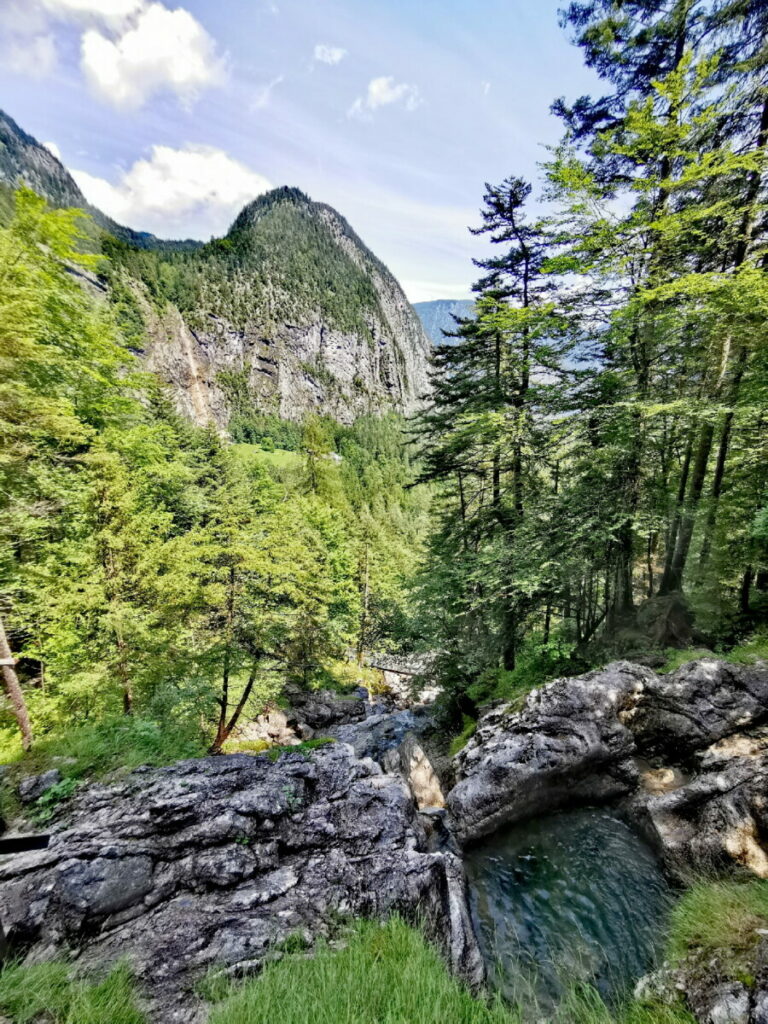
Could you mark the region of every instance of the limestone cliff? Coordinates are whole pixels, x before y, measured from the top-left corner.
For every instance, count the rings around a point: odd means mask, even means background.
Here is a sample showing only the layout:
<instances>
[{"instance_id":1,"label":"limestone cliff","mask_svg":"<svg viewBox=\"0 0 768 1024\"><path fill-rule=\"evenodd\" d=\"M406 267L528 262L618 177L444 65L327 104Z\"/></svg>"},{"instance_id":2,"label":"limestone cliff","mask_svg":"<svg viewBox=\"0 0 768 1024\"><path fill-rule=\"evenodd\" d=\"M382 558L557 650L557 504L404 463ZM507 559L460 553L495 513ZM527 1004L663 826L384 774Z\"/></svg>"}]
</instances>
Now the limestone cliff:
<instances>
[{"instance_id":1,"label":"limestone cliff","mask_svg":"<svg viewBox=\"0 0 768 1024\"><path fill-rule=\"evenodd\" d=\"M0 184L5 190L25 183L57 206L78 206L90 213L101 232L93 236L112 260L104 278L131 346L170 387L178 409L200 424L212 422L224 431L258 410L296 420L313 411L349 423L359 414L389 410L411 412L426 390L430 342L395 278L362 242L339 213L292 188L276 189L245 207L225 237L208 243L166 242L119 225L88 204L71 175L53 155L0 110Z\"/></svg>"}]
</instances>

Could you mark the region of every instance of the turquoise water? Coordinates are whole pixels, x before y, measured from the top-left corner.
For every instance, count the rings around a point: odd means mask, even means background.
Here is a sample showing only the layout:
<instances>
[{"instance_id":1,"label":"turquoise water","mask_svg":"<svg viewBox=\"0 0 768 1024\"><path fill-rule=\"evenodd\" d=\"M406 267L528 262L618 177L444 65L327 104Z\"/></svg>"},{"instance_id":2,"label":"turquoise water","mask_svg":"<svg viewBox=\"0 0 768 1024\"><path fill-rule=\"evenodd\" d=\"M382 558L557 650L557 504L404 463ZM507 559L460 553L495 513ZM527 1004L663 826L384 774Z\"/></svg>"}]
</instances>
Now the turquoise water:
<instances>
[{"instance_id":1,"label":"turquoise water","mask_svg":"<svg viewBox=\"0 0 768 1024\"><path fill-rule=\"evenodd\" d=\"M471 904L479 939L494 984L512 1001L534 997L545 1005L555 1002L569 984L582 981L592 984L610 1001L626 994L637 980L653 966L663 944L665 921L670 899L670 891L652 851L626 823L608 810L587 809L557 814L503 830L467 852L466 865L470 881Z\"/></svg>"}]
</instances>

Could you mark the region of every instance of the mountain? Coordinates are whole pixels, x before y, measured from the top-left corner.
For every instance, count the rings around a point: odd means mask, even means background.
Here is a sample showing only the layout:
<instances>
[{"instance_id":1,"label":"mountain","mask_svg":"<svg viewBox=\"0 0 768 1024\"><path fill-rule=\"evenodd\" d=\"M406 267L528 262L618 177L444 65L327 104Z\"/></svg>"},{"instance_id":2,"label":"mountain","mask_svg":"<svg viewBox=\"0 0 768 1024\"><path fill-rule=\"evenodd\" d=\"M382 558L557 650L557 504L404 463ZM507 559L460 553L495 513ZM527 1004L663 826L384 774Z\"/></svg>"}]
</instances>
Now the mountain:
<instances>
[{"instance_id":1,"label":"mountain","mask_svg":"<svg viewBox=\"0 0 768 1024\"><path fill-rule=\"evenodd\" d=\"M265 412L296 420L312 410L348 423L361 413L391 410L411 412L426 390L430 344L419 320L392 274L369 250L339 213L294 188L277 188L244 207L225 237L207 243L163 241L117 224L88 204L71 175L57 158L0 111L0 182L8 189L25 183L56 205L87 209L103 232L98 241L112 260L106 277L110 295L130 341L147 366L170 385L179 409L199 423L212 422L226 430L236 421L242 431L252 417Z\"/></svg>"},{"instance_id":2,"label":"mountain","mask_svg":"<svg viewBox=\"0 0 768 1024\"><path fill-rule=\"evenodd\" d=\"M472 300L449 300L442 299L424 302L415 303L413 307L420 319L426 333L434 344L441 344L446 340L442 331L451 331L455 329L455 322L453 317L468 317L472 315L474 304Z\"/></svg>"}]
</instances>

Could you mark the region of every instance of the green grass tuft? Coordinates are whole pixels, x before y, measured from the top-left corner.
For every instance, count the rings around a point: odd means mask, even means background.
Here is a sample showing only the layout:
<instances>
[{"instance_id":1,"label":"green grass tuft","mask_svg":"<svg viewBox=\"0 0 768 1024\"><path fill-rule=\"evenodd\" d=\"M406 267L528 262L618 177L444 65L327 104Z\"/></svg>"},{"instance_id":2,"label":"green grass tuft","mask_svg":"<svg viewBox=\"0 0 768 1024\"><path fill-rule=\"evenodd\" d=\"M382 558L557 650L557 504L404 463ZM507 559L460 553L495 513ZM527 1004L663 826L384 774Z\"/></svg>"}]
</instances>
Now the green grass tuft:
<instances>
[{"instance_id":1,"label":"green grass tuft","mask_svg":"<svg viewBox=\"0 0 768 1024\"><path fill-rule=\"evenodd\" d=\"M289 957L267 966L260 977L249 982L213 1009L208 1024L338 1024L509 1024L519 1024L520 1017L496 1000L490 1004L477 1000L449 974L438 952L426 943L420 933L395 917L383 925L358 921L353 927L345 948L337 952L322 944L313 957Z\"/></svg>"},{"instance_id":2,"label":"green grass tuft","mask_svg":"<svg viewBox=\"0 0 768 1024\"><path fill-rule=\"evenodd\" d=\"M145 1024L145 1017L137 1008L132 976L126 965L118 965L100 982L90 981L77 977L68 965L58 961L30 966L11 965L0 971L0 1012L9 1015L13 1024L30 1024L42 1021L52 1024Z\"/></svg>"},{"instance_id":3,"label":"green grass tuft","mask_svg":"<svg viewBox=\"0 0 768 1024\"><path fill-rule=\"evenodd\" d=\"M719 953L736 965L741 955L753 947L759 940L756 929L768 928L768 881L758 880L740 881L699 881L686 891L671 911L668 953L671 959L678 960L690 952Z\"/></svg>"},{"instance_id":4,"label":"green grass tuft","mask_svg":"<svg viewBox=\"0 0 768 1024\"><path fill-rule=\"evenodd\" d=\"M270 760L275 761L283 754L288 753L300 753L304 754L319 748L336 742L334 738L327 737L309 740L293 745L275 746L266 751L266 755Z\"/></svg>"}]
</instances>

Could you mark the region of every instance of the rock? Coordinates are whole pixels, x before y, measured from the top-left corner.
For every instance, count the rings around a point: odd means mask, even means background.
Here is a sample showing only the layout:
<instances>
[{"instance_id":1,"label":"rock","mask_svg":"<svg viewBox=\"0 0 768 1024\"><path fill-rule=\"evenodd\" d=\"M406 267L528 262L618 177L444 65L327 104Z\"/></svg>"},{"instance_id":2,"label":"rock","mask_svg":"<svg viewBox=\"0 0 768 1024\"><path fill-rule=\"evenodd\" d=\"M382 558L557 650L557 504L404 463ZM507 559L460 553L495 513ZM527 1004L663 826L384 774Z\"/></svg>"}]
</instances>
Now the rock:
<instances>
[{"instance_id":1,"label":"rock","mask_svg":"<svg viewBox=\"0 0 768 1024\"><path fill-rule=\"evenodd\" d=\"M662 855L669 871L685 880L691 870L704 872L736 866L744 867L760 877L768 878L768 854L762 842L768 826L768 808L766 804L766 784L768 780L768 732L759 736L747 737L738 735L722 740L699 754L697 772L691 780L670 790L642 791L628 804L630 812Z\"/></svg>"},{"instance_id":2,"label":"rock","mask_svg":"<svg viewBox=\"0 0 768 1024\"><path fill-rule=\"evenodd\" d=\"M307 691L296 688L286 689L286 696L289 701L295 717L315 732L329 729L334 726L365 720L368 708L367 702L356 693L350 696L344 696L328 691Z\"/></svg>"},{"instance_id":3,"label":"rock","mask_svg":"<svg viewBox=\"0 0 768 1024\"><path fill-rule=\"evenodd\" d=\"M18 797L23 804L30 804L37 800L49 790L62 781L62 777L59 769L51 769L40 774L26 777L19 782L17 789Z\"/></svg>"},{"instance_id":4,"label":"rock","mask_svg":"<svg viewBox=\"0 0 768 1024\"><path fill-rule=\"evenodd\" d=\"M439 779L429 758L414 734L408 732L399 747L386 753L384 759L384 767L389 771L397 772L403 776L408 784L419 809L440 808L445 807L445 799Z\"/></svg>"},{"instance_id":5,"label":"rock","mask_svg":"<svg viewBox=\"0 0 768 1024\"><path fill-rule=\"evenodd\" d=\"M443 943L452 967L474 985L482 981L483 969L467 909L465 880L460 860L451 851L430 851L424 826L406 784L368 760L359 760L349 746L337 742L307 755L285 753L274 763L267 758L237 754L182 762L169 768L138 771L112 786L94 785L79 792L73 801L67 826L54 831L47 849L7 858L0 864L0 903L9 940L29 948L32 958L44 952L76 946L84 964L104 965L127 957L147 998L151 1021L184 1024L198 1019L201 1009L193 985L211 966L238 974L257 969L277 943L300 930L310 938L333 935L340 915L382 916L394 910L422 920Z\"/></svg>"},{"instance_id":6,"label":"rock","mask_svg":"<svg viewBox=\"0 0 768 1024\"><path fill-rule=\"evenodd\" d=\"M656 754L672 753L678 762L686 755L706 747L724 737L758 724L768 718L768 672L765 668L737 665L709 658L687 663L673 673L665 676L652 676L646 683L643 699L638 703L630 725L640 747L647 753Z\"/></svg>"},{"instance_id":7,"label":"rock","mask_svg":"<svg viewBox=\"0 0 768 1024\"><path fill-rule=\"evenodd\" d=\"M594 803L625 796L629 812L644 828L674 872L737 864L768 878L768 853L763 838L768 832L768 803L765 792L768 775L768 734L759 727L768 717L768 667L731 665L711 658L688 663L670 675L660 676L640 666L621 661L581 677L558 680L530 694L521 712L506 706L494 708L480 719L476 734L454 759L459 780L446 799L461 843L489 833L503 823L517 821L575 803ZM643 764L635 755L653 762Z\"/></svg>"},{"instance_id":8,"label":"rock","mask_svg":"<svg viewBox=\"0 0 768 1024\"><path fill-rule=\"evenodd\" d=\"M384 713L373 715L358 723L336 726L326 730L326 734L340 741L351 745L358 757L369 758L383 765L388 752L393 751L401 746L409 733L416 736L431 728L433 724L431 712L424 708L390 713Z\"/></svg>"},{"instance_id":9,"label":"rock","mask_svg":"<svg viewBox=\"0 0 768 1024\"><path fill-rule=\"evenodd\" d=\"M704 1024L750 1024L750 1001L749 992L743 984L736 982L723 987L718 991L714 1000L704 1015L700 1017Z\"/></svg>"},{"instance_id":10,"label":"rock","mask_svg":"<svg viewBox=\"0 0 768 1024\"><path fill-rule=\"evenodd\" d=\"M619 661L602 670L576 678L558 680L528 694L523 710L515 714L507 705L492 710L479 721L477 732L454 758L459 781L448 795L447 803L461 843L487 835L502 825L553 811L576 801L597 802L620 797L636 788L638 773L632 758L635 748L632 734L624 724L621 716L631 714L644 687L656 677L649 669Z\"/></svg>"}]
</instances>

